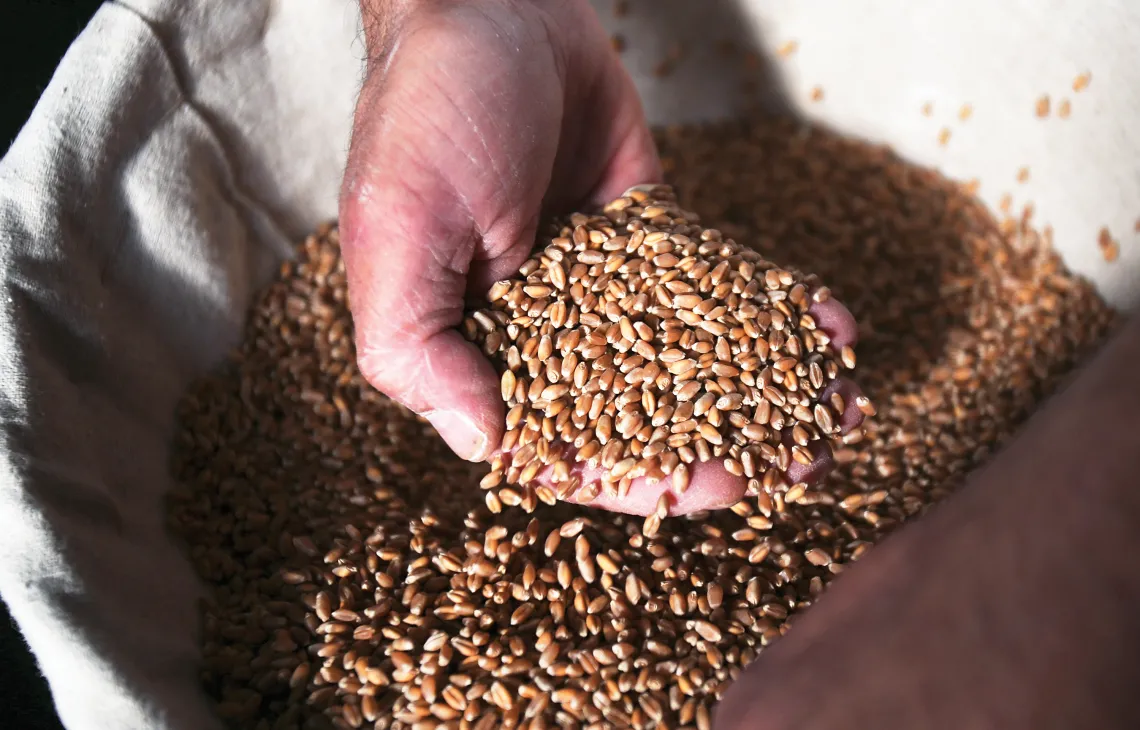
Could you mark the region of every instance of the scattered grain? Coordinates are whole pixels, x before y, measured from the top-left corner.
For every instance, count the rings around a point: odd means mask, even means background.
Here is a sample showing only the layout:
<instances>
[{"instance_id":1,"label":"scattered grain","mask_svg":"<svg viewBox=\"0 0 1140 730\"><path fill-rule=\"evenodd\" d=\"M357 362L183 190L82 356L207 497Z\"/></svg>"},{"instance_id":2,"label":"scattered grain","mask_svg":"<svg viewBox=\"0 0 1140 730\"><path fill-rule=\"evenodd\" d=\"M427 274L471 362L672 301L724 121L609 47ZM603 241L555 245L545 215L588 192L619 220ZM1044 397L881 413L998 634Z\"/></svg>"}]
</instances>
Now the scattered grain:
<instances>
[{"instance_id":1,"label":"scattered grain","mask_svg":"<svg viewBox=\"0 0 1140 730\"><path fill-rule=\"evenodd\" d=\"M657 141L679 194L729 238L753 243L762 259L813 267L866 327L860 345L860 385L880 407L874 421L845 438L840 466L823 485L788 487L758 452L748 499L728 510L662 520L646 535L639 518L537 500L537 489L478 489L487 471L453 456L427 423L370 389L357 369L336 230L327 226L305 240L257 304L238 354L223 370L197 384L180 405L169 520L209 593L202 607L203 688L233 728L456 727L711 727L711 707L744 666L787 630L787 620L809 606L840 570L895 528L942 498L999 447L1105 335L1115 316L1088 283L1067 273L1047 241L1020 218L1000 224L956 183L902 162L888 151L791 121L752 120L661 130ZM550 358L565 357L553 341Z\"/></svg>"},{"instance_id":2,"label":"scattered grain","mask_svg":"<svg viewBox=\"0 0 1140 730\"><path fill-rule=\"evenodd\" d=\"M1059 103L1058 102L1057 113L1058 117L1062 119L1068 119L1071 114L1071 102L1067 99L1061 99Z\"/></svg>"},{"instance_id":3,"label":"scattered grain","mask_svg":"<svg viewBox=\"0 0 1140 730\"><path fill-rule=\"evenodd\" d=\"M1084 72L1075 78L1072 84L1073 91L1078 93L1086 89L1091 82L1092 77L1091 72Z\"/></svg>"},{"instance_id":4,"label":"scattered grain","mask_svg":"<svg viewBox=\"0 0 1140 730\"><path fill-rule=\"evenodd\" d=\"M1119 246L1116 240L1112 236L1107 227L1102 227L1098 234L1098 246L1105 261L1110 263L1115 261L1119 255Z\"/></svg>"},{"instance_id":5,"label":"scattered grain","mask_svg":"<svg viewBox=\"0 0 1140 730\"><path fill-rule=\"evenodd\" d=\"M1045 118L1049 116L1050 110L1050 99L1048 95L1044 95L1039 97L1035 104L1035 113L1038 118Z\"/></svg>"}]
</instances>

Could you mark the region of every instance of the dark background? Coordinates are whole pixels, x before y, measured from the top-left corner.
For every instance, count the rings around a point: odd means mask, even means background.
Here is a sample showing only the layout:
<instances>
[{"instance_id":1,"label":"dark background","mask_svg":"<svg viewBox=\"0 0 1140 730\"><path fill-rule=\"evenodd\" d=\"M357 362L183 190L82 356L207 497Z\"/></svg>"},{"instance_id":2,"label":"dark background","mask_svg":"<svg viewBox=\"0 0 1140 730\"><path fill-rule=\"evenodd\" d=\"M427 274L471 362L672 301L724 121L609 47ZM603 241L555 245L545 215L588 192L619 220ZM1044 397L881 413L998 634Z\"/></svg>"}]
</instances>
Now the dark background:
<instances>
[{"instance_id":1,"label":"dark background","mask_svg":"<svg viewBox=\"0 0 1140 730\"><path fill-rule=\"evenodd\" d=\"M0 0L0 150L6 151L30 114L58 63L72 41L87 23L101 3L96 0ZM2 602L0 602L0 725L9 730L34 730L63 728L55 714L51 697L34 661Z\"/></svg>"}]
</instances>

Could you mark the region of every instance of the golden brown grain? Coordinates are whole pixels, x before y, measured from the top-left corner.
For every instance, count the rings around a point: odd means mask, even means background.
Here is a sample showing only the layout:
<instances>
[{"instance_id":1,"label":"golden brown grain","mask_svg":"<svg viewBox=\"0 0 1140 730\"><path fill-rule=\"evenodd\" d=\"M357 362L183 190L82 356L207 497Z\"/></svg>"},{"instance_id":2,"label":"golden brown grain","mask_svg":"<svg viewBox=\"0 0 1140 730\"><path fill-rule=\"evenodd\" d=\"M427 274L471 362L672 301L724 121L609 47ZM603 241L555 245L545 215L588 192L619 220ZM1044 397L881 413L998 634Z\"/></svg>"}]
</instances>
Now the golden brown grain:
<instances>
[{"instance_id":1,"label":"golden brown grain","mask_svg":"<svg viewBox=\"0 0 1140 730\"><path fill-rule=\"evenodd\" d=\"M1090 85L1092 76L1091 72L1085 72L1080 74L1073 80L1072 86L1073 92L1080 92L1086 89Z\"/></svg>"},{"instance_id":2,"label":"golden brown grain","mask_svg":"<svg viewBox=\"0 0 1140 730\"><path fill-rule=\"evenodd\" d=\"M1116 240L1112 236L1107 227L1102 227L1098 233L1098 246L1105 261L1110 263L1115 261L1119 255L1119 246Z\"/></svg>"},{"instance_id":3,"label":"golden brown grain","mask_svg":"<svg viewBox=\"0 0 1140 730\"><path fill-rule=\"evenodd\" d=\"M1049 116L1050 110L1050 99L1048 95L1043 95L1036 100L1035 107L1035 113L1038 118L1045 118Z\"/></svg>"},{"instance_id":4,"label":"golden brown grain","mask_svg":"<svg viewBox=\"0 0 1140 730\"><path fill-rule=\"evenodd\" d=\"M304 241L254 307L241 348L228 366L196 385L180 405L173 469L180 486L170 495L170 524L208 590L202 609L203 689L233 728L462 727L710 727L712 705L744 667L787 630L787 619L809 607L835 576L888 532L944 497L993 452L1106 334L1114 315L1088 283L1067 273L1047 241L1019 218L1002 225L954 182L899 161L890 151L790 121L752 120L661 130L657 138L670 177L682 198L731 239L750 242L764 259L813 268L864 325L859 351L859 382L880 409L867 428L845 437L838 469L820 486L781 484L778 470L755 465L748 498L730 509L662 520L645 533L638 518L545 501L526 513L527 489L491 490L493 510L478 485L487 471L454 457L426 423L369 388L357 370L337 231L327 226ZM828 399L837 414L851 405Z\"/></svg>"},{"instance_id":5,"label":"golden brown grain","mask_svg":"<svg viewBox=\"0 0 1140 730\"><path fill-rule=\"evenodd\" d=\"M577 502L586 494L626 495L637 478L662 479L692 450L701 461L718 457L731 474L744 475L743 460L767 468L779 458L777 448L797 419L807 421L841 368L853 369L856 355L848 345L837 350L816 330L809 310L817 280L778 266L712 228L702 227L696 214L681 208L670 187L659 185L633 188L595 214L577 213L550 224L515 277L495 283L487 307L473 310L463 324L464 333L503 371L501 393L508 412L501 455L494 457L482 486L503 498L503 490L538 489L537 478L552 480L555 493L569 496L565 483L577 479ZM583 462L602 466L600 482L583 481L568 465ZM799 444L838 438L838 431L799 428ZM672 480L677 494L688 486L686 470ZM594 439L601 445L600 453L578 450ZM800 448L798 461L810 464L809 451Z\"/></svg>"}]
</instances>

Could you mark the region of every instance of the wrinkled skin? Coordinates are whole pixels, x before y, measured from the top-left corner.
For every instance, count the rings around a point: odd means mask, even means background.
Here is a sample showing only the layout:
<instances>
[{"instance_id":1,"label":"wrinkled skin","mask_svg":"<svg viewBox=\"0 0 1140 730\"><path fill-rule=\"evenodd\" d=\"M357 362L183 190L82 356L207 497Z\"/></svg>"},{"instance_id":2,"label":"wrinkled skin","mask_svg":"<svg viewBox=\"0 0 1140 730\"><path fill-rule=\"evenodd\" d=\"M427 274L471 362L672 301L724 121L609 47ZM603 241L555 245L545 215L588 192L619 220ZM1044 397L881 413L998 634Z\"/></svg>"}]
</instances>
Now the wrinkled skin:
<instances>
[{"instance_id":1,"label":"wrinkled skin","mask_svg":"<svg viewBox=\"0 0 1140 730\"><path fill-rule=\"evenodd\" d=\"M1029 426L1025 434L932 515L906 527L844 574L787 636L767 650L736 682L713 718L717 730L1140 728L1140 573L1132 556L1140 553L1140 423L1135 363L1140 361L1140 329L1134 324ZM341 206L342 235L362 370L376 386L432 420L457 454L476 460L491 455L502 436L503 412L492 367L456 332L465 296L480 294L525 261L541 214L579 209L614 197L631 185L659 179L659 167L636 95L585 0L472 0L468 2L363 0L371 64L360 96ZM711 463L697 473L681 511L731 504L742 485ZM839 306L816 315L837 342L854 342L851 315ZM600 507L644 513L652 494L636 484L629 500ZM817 478L829 465L823 453L797 480Z\"/></svg>"},{"instance_id":2,"label":"wrinkled skin","mask_svg":"<svg viewBox=\"0 0 1140 730\"><path fill-rule=\"evenodd\" d=\"M495 373L485 358L454 329L461 320L465 298L483 295L491 283L514 273L530 254L541 215L595 206L620 195L632 185L660 180L660 166L636 91L589 5L581 0L543 3L491 1L408 4L382 24L368 7L364 17L374 19L367 40L376 51L360 96L341 206L341 231L362 373L378 388L429 419L460 457L486 460L501 441L505 414ZM743 495L746 480L728 474L717 462L695 468L691 488L673 507L675 513L730 506ZM643 514L651 512L667 482L636 481L626 499L600 497L592 503L606 509ZM856 324L847 309L831 299L814 307L813 314L839 347L855 342ZM789 483L817 480L830 466L830 452L821 444L815 464L790 470ZM840 425L856 427L862 416L852 407ZM838 386L848 400L858 392L846 381Z\"/></svg>"}]
</instances>

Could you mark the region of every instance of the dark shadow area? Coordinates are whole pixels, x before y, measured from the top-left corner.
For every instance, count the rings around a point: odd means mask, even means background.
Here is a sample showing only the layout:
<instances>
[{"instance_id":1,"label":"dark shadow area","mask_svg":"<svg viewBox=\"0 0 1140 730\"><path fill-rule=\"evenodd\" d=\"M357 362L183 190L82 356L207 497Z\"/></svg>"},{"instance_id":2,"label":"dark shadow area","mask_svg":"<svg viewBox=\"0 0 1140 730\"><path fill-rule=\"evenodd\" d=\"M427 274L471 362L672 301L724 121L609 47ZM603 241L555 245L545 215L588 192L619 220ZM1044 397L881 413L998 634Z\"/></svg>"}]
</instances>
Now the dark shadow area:
<instances>
[{"instance_id":1,"label":"dark shadow area","mask_svg":"<svg viewBox=\"0 0 1140 730\"><path fill-rule=\"evenodd\" d=\"M0 82L0 142L5 151L27 119L51 77L60 59L76 36L84 27L100 4L100 0L7 0L0 9L0 66L3 70Z\"/></svg>"},{"instance_id":2,"label":"dark shadow area","mask_svg":"<svg viewBox=\"0 0 1140 730\"><path fill-rule=\"evenodd\" d=\"M622 3L595 2L603 23L620 41L623 61L637 82L651 124L705 122L759 111L769 114L793 116L794 112L772 59L766 57L753 30L753 25L736 0L708 0L701 2L665 0L659 3L632 2L625 13L613 10Z\"/></svg>"},{"instance_id":3,"label":"dark shadow area","mask_svg":"<svg viewBox=\"0 0 1140 730\"><path fill-rule=\"evenodd\" d=\"M64 53L101 3L97 0L7 0L0 9L0 67L4 70L0 83L0 143L5 151L25 123ZM32 656L4 604L0 601L0 707L4 708L5 726L18 730L62 727L55 713L49 690Z\"/></svg>"},{"instance_id":4,"label":"dark shadow area","mask_svg":"<svg viewBox=\"0 0 1140 730\"><path fill-rule=\"evenodd\" d=\"M851 310L861 325L860 376L874 379L865 389L890 382L897 391L905 390L903 379L919 382L940 361L950 331L966 327L972 293L955 287L956 280L969 281L977 268L970 239L992 234L996 224L983 206L959 192L957 184L933 172L901 161L887 148L870 145L791 118L760 115L748 119L728 121L702 127L672 127L657 132L667 176L674 184L683 203L700 214L707 225L718 226L741 243L753 245L773 261L817 275Z\"/></svg>"},{"instance_id":5,"label":"dark shadow area","mask_svg":"<svg viewBox=\"0 0 1140 730\"><path fill-rule=\"evenodd\" d=\"M700 214L706 224L722 226L742 243L756 246L776 262L818 275L853 312L864 330L859 349L861 370L893 383L897 376L919 381L941 357L950 331L965 325L970 297L952 287L954 279L967 276L975 267L968 238L993 232L994 220L980 204L967 204L957 185L932 171L902 162L884 147L872 146L809 123L794 109L775 59L738 0L713 0L701 3L631 4L627 17L602 19L619 34L636 27L624 60L638 79L651 121L671 120L656 132L668 181L676 185L682 203ZM679 127L675 122L730 120L699 128Z\"/></svg>"}]
</instances>

